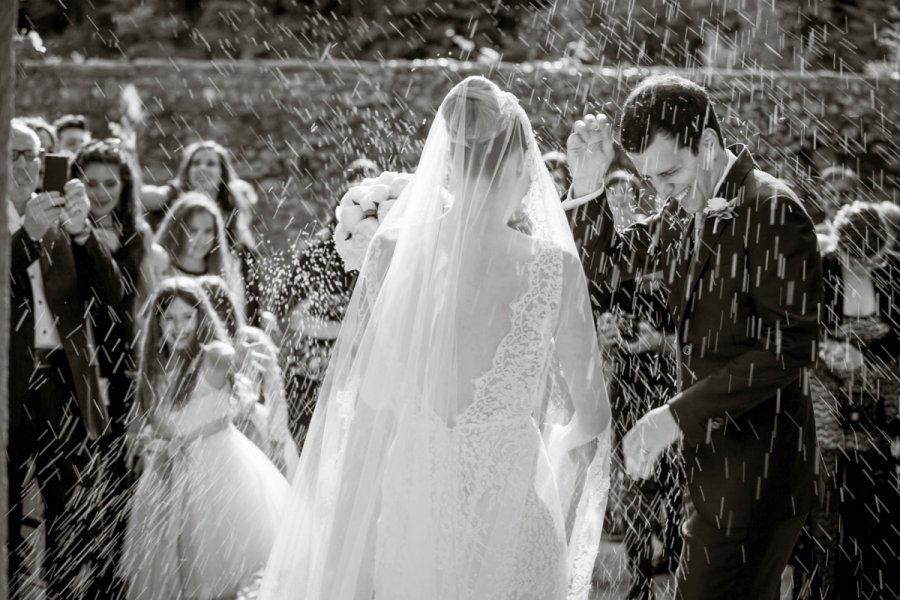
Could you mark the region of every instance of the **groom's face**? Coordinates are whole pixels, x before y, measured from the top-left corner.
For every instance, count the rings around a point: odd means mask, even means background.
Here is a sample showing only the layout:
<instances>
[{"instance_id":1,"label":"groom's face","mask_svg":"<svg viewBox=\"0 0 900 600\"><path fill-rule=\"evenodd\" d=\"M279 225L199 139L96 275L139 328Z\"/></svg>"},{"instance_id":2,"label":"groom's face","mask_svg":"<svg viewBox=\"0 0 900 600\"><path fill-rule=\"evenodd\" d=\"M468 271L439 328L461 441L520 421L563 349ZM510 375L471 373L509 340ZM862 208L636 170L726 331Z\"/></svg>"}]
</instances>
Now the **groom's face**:
<instances>
[{"instance_id":1,"label":"groom's face","mask_svg":"<svg viewBox=\"0 0 900 600\"><path fill-rule=\"evenodd\" d=\"M639 174L652 185L662 203L668 202L672 198L676 198L682 209L691 214L698 212L704 207L707 199L700 176L703 170L703 162L702 157L704 144L701 140L701 151L695 154L688 146L680 147L673 138L663 134L656 134L644 152L640 153L628 153Z\"/></svg>"}]
</instances>

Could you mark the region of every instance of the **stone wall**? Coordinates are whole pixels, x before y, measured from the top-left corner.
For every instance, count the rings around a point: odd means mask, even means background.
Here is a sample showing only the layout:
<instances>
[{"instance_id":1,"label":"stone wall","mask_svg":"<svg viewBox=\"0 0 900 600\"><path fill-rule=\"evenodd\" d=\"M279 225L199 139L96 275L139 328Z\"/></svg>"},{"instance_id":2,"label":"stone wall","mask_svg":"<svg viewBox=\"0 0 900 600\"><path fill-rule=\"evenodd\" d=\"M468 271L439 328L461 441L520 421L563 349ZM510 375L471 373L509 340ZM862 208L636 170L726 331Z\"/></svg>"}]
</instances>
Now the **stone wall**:
<instances>
[{"instance_id":1,"label":"stone wall","mask_svg":"<svg viewBox=\"0 0 900 600\"><path fill-rule=\"evenodd\" d=\"M15 107L18 115L40 114L50 117L75 111L88 115L97 136L107 135L106 118L117 119L120 90L127 83L135 84L149 114L138 143L145 182L163 183L173 175L183 146L200 138L216 139L232 150L238 174L256 185L260 198L258 230L277 248L291 243L330 210L340 193L343 166L358 155L370 156L386 168L411 169L436 108L452 84L469 74L485 74L520 97L545 148L562 148L572 122L586 110L615 110L630 89L647 71L576 68L550 63L490 66L445 62L241 62L141 61L75 64L24 63L19 65ZM897 136L900 113L900 81L828 73L730 72L683 73L711 88L730 139L748 143L764 165L804 187L821 166L836 162L848 164L863 174L873 196L900 199L900 147Z\"/></svg>"}]
</instances>

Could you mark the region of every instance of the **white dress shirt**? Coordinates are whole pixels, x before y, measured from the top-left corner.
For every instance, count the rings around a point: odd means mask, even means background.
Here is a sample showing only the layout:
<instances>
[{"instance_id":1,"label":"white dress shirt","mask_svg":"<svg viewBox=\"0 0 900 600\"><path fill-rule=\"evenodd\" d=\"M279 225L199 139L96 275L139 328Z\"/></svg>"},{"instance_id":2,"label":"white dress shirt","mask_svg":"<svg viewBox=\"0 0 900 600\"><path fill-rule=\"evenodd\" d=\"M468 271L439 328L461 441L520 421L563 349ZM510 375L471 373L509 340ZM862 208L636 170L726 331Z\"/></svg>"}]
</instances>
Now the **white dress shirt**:
<instances>
[{"instance_id":1,"label":"white dress shirt","mask_svg":"<svg viewBox=\"0 0 900 600\"><path fill-rule=\"evenodd\" d=\"M37 259L27 267L32 290L34 315L34 341L33 345L34 349L53 350L62 348L61 339L56 324L57 318L52 314L46 298L40 260ZM18 231L24 224L24 217L19 215L12 202L7 199L8 227L11 235Z\"/></svg>"}]
</instances>

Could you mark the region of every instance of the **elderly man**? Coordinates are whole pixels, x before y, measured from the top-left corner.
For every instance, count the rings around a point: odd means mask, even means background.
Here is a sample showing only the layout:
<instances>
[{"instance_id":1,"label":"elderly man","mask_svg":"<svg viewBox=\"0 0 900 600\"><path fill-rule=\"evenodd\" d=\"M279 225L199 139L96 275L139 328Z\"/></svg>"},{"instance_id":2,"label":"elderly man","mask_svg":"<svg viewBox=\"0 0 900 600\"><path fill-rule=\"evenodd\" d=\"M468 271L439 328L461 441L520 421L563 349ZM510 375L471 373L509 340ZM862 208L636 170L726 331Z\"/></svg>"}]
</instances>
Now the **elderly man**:
<instances>
[{"instance_id":1,"label":"elderly man","mask_svg":"<svg viewBox=\"0 0 900 600\"><path fill-rule=\"evenodd\" d=\"M9 399L10 420L8 456L9 484L9 574L12 599L22 594L23 539L21 532L23 483L31 463L44 504L44 520L47 537L44 574L49 598L75 598L71 587L82 565L86 540L83 525L92 509L85 500L95 443L109 424L106 407L100 393L91 330L86 316L91 302L117 302L123 293L119 273L105 246L97 240L87 221L90 206L82 183L69 180L63 193L52 191L35 194L42 158L38 135L19 121L13 121L11 131L12 182L7 208L11 242L10 286Z\"/></svg>"}]
</instances>

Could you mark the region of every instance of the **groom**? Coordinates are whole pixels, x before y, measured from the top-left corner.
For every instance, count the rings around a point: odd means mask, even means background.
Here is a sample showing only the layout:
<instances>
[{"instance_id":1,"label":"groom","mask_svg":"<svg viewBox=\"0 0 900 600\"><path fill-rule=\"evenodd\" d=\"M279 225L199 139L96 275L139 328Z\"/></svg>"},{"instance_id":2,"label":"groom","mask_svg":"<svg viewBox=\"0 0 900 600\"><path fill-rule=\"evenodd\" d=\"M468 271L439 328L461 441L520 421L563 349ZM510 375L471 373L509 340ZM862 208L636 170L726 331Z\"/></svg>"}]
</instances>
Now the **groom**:
<instances>
[{"instance_id":1,"label":"groom","mask_svg":"<svg viewBox=\"0 0 900 600\"><path fill-rule=\"evenodd\" d=\"M619 121L620 143L636 167L667 204L660 212L616 235L603 188L604 176L613 158L612 125L606 115L589 115L576 123L568 142L574 204L597 198L604 210L597 234L604 252L591 278L631 277L662 264L678 343L678 392L667 404L644 415L626 436L624 447L627 471L634 477L648 478L665 448L683 439L686 477L695 510L681 527L685 538L678 574L678 596L687 600L720 598L777 599L780 578L808 512L815 505L814 468L817 453L813 415L806 384L806 370L816 357L819 332L817 312L822 296L821 267L813 224L786 184L758 169L745 146L726 147L709 97L705 89L681 77L665 75L645 79L627 98Z\"/></svg>"}]
</instances>

